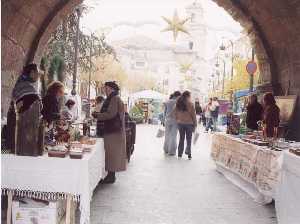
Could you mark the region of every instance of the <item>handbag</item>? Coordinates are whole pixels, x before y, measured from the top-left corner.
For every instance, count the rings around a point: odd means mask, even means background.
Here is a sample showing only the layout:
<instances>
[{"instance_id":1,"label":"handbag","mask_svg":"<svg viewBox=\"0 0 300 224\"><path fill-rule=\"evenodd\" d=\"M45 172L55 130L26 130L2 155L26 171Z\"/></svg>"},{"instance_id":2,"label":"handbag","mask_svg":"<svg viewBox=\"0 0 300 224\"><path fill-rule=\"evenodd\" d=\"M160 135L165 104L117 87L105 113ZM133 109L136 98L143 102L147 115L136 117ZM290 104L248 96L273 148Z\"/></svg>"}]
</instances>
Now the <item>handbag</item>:
<instances>
[{"instance_id":1,"label":"handbag","mask_svg":"<svg viewBox=\"0 0 300 224\"><path fill-rule=\"evenodd\" d=\"M193 140L193 144L195 145L196 144L198 140L200 135L199 132L195 132Z\"/></svg>"},{"instance_id":2,"label":"handbag","mask_svg":"<svg viewBox=\"0 0 300 224\"><path fill-rule=\"evenodd\" d=\"M122 129L122 121L121 121L119 113L113 118L108 120L105 120L104 123L104 134L109 134L121 131Z\"/></svg>"}]
</instances>

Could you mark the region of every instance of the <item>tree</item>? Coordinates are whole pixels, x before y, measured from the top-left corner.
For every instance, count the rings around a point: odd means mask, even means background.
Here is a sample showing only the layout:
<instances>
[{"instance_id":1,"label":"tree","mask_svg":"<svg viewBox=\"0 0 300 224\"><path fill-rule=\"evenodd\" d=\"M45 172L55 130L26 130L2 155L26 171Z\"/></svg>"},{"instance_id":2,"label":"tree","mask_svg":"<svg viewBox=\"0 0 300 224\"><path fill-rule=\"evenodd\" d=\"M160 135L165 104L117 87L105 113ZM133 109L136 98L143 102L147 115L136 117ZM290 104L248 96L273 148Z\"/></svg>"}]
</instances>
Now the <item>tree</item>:
<instances>
[{"instance_id":1,"label":"tree","mask_svg":"<svg viewBox=\"0 0 300 224\"><path fill-rule=\"evenodd\" d=\"M120 86L125 86L126 81L128 76L127 75L125 71L122 67L120 63L115 59L113 55L109 54L98 56L93 62L95 68L96 69L92 71L91 78L92 83L98 94L100 93L100 89L102 84L106 81L113 80L118 82ZM85 72L83 71L80 76L82 81L85 86L89 79L89 71Z\"/></svg>"},{"instance_id":2,"label":"tree","mask_svg":"<svg viewBox=\"0 0 300 224\"><path fill-rule=\"evenodd\" d=\"M64 80L65 76L71 76L73 71L74 61L74 50L76 31L76 25L78 20L76 12L74 11L58 26L56 30L51 36L44 54L44 58L52 61L52 58L59 56L62 58L64 63L58 65L54 64L50 64L51 69L49 69L50 74L50 78L53 78L53 71L58 71L57 75L58 75L60 79ZM91 46L92 46L92 56L97 57L103 54L112 54L115 58L115 52L113 48L107 44L104 37L99 37L95 35L85 35L81 30L79 33L78 54L78 61L79 67L81 71L86 72L90 69L89 59ZM96 69L94 62L92 65L92 70L95 71ZM83 5L84 11L88 11L86 6Z\"/></svg>"}]
</instances>

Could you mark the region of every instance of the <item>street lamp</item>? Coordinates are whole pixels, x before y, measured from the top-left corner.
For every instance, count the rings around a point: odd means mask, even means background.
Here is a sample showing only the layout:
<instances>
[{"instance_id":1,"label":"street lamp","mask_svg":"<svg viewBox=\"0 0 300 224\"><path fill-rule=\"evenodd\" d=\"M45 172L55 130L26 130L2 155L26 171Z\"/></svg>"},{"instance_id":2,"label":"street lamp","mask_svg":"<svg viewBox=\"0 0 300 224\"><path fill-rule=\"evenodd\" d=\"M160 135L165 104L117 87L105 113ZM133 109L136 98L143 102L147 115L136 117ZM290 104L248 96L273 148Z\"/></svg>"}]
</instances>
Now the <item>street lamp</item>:
<instances>
[{"instance_id":1,"label":"street lamp","mask_svg":"<svg viewBox=\"0 0 300 224\"><path fill-rule=\"evenodd\" d=\"M229 40L231 47L231 85L232 83L233 79L234 67L233 69L234 63L234 44L232 40ZM221 47L220 45L220 50L225 51L226 49L225 45L222 43ZM231 89L230 100L231 101L232 101L233 93L233 89Z\"/></svg>"},{"instance_id":2,"label":"street lamp","mask_svg":"<svg viewBox=\"0 0 300 224\"><path fill-rule=\"evenodd\" d=\"M221 58L221 60L223 63L223 72L222 87L222 97L224 97L224 92L225 82L226 68L226 64L225 60ZM219 62L218 62L215 64L217 68L218 66L219 68ZM219 79L219 73L217 73L218 77ZM219 58L218 59L219 61Z\"/></svg>"},{"instance_id":3,"label":"street lamp","mask_svg":"<svg viewBox=\"0 0 300 224\"><path fill-rule=\"evenodd\" d=\"M233 65L234 67L234 44L232 40L229 40L231 47L231 80L233 80L233 72L234 74L233 70L234 71ZM220 47L221 52L222 51L225 51L226 49L226 47L223 42Z\"/></svg>"}]
</instances>

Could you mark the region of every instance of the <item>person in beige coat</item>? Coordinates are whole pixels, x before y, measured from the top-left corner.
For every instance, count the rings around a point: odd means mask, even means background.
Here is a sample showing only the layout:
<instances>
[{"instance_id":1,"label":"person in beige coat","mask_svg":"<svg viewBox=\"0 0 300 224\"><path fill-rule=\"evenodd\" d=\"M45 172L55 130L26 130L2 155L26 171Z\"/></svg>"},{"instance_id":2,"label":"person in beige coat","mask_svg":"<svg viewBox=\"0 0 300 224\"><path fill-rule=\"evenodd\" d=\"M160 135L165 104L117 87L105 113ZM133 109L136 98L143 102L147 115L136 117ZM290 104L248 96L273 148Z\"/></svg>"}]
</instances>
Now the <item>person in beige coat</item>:
<instances>
[{"instance_id":1,"label":"person in beige coat","mask_svg":"<svg viewBox=\"0 0 300 224\"><path fill-rule=\"evenodd\" d=\"M96 112L93 113L93 116L97 118L98 121L103 122L103 133L105 153L105 166L108 174L101 183L114 183L116 179L115 172L124 171L126 170L127 161L126 156L126 142L124 113L124 105L119 95L119 89L118 85L114 82L106 82L104 86L104 90L107 97L101 109L100 113Z\"/></svg>"}]
</instances>

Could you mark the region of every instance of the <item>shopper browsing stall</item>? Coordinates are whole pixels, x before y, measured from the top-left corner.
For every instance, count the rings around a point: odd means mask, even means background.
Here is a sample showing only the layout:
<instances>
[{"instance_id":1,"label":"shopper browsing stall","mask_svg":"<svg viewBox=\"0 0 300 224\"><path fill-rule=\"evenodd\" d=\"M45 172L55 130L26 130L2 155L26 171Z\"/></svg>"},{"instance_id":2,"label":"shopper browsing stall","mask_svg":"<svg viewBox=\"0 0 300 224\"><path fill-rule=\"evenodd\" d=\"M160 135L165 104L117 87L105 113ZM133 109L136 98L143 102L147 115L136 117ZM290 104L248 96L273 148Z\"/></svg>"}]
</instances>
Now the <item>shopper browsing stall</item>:
<instances>
[{"instance_id":1,"label":"shopper browsing stall","mask_svg":"<svg viewBox=\"0 0 300 224\"><path fill-rule=\"evenodd\" d=\"M246 124L248 129L253 130L258 130L258 121L262 120L263 112L263 108L261 104L259 102L258 104L257 96L258 95L254 94L250 96L250 101L247 107Z\"/></svg>"},{"instance_id":2,"label":"shopper browsing stall","mask_svg":"<svg viewBox=\"0 0 300 224\"><path fill-rule=\"evenodd\" d=\"M64 96L64 86L61 82L57 81L53 81L48 87L46 95L43 99L43 108L42 113L44 120L46 120L48 124L50 124L54 121L58 121L61 117L60 110L59 102L59 98Z\"/></svg>"},{"instance_id":3,"label":"shopper browsing stall","mask_svg":"<svg viewBox=\"0 0 300 224\"><path fill-rule=\"evenodd\" d=\"M272 93L266 93L263 98L264 106L263 122L264 124L264 135L267 137L278 137L278 129L280 121L280 110L276 103L274 96Z\"/></svg>"},{"instance_id":4,"label":"shopper browsing stall","mask_svg":"<svg viewBox=\"0 0 300 224\"><path fill-rule=\"evenodd\" d=\"M107 177L101 183L114 183L116 179L115 172L123 171L126 170L126 137L125 132L124 109L124 105L119 95L119 86L114 82L106 82L104 87L105 93L107 97L103 104L102 108L100 113L94 112L93 115L99 121L103 122L104 134L105 162L106 169L108 173Z\"/></svg>"}]
</instances>

